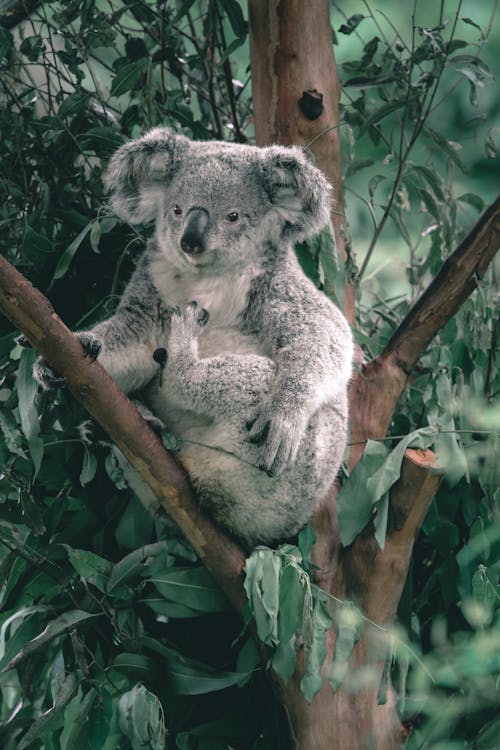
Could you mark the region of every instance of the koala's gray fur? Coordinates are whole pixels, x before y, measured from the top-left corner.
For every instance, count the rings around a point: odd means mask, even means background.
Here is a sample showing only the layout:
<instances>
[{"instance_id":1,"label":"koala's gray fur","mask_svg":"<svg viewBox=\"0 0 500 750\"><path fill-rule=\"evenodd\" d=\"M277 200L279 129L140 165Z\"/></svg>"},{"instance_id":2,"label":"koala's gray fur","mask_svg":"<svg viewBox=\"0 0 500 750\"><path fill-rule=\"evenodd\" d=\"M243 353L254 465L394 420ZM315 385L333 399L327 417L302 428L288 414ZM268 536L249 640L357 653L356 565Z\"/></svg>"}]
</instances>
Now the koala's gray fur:
<instances>
[{"instance_id":1,"label":"koala's gray fur","mask_svg":"<svg viewBox=\"0 0 500 750\"><path fill-rule=\"evenodd\" d=\"M302 527L335 476L343 456L347 430L347 385L351 371L352 349L351 332L342 314L303 274L293 252L293 243L316 234L328 221L330 187L299 148L242 146L223 142L194 142L165 128L158 128L122 147L111 160L106 178L113 208L119 217L132 223L155 220L155 235L141 258L113 316L90 332L101 345L99 361L127 393L140 391L145 404L181 439L180 456L200 497L218 522L249 547L289 537ZM168 360L163 374L152 355L159 346L167 349ZM156 502L129 472L130 483L146 503ZM43 362L38 363L35 374L42 383L47 380ZM203 330L199 324L206 319L200 308L207 308L211 319Z\"/></svg>"}]
</instances>

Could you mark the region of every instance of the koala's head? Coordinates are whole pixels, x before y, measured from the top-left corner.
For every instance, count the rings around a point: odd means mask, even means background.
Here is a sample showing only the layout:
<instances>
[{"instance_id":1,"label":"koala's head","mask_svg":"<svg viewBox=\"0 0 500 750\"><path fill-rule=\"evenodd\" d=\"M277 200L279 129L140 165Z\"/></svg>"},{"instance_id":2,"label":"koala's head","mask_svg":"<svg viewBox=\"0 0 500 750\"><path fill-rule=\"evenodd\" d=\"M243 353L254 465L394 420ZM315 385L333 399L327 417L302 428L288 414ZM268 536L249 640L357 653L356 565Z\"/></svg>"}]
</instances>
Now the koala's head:
<instances>
[{"instance_id":1,"label":"koala's head","mask_svg":"<svg viewBox=\"0 0 500 750\"><path fill-rule=\"evenodd\" d=\"M193 266L216 270L230 266L240 267L256 261L273 247L277 248L309 237L319 232L328 220L330 204L330 186L319 170L310 163L301 149L275 146L264 148L219 142L194 142L165 128L156 128L144 136L125 145L113 156L108 167L106 181L112 208L119 217L131 223L141 223L155 220L157 240L160 249L177 267Z\"/></svg>"}]
</instances>

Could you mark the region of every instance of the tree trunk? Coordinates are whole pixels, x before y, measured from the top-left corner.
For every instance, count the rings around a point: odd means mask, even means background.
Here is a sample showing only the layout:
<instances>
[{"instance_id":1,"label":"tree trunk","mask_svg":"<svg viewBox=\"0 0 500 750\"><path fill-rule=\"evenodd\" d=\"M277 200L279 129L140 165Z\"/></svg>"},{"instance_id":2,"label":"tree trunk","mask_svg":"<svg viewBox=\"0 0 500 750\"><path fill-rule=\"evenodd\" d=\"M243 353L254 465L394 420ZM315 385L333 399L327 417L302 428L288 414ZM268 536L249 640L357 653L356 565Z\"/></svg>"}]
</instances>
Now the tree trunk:
<instances>
[{"instance_id":1,"label":"tree trunk","mask_svg":"<svg viewBox=\"0 0 500 750\"><path fill-rule=\"evenodd\" d=\"M331 217L337 244L343 257L347 261L349 245L343 198L340 151L339 122L339 99L340 89L333 52L332 37L329 15L329 4L327 0L311 0L306 5L300 0L249 0L250 53L255 131L257 146L273 144L310 146L316 161L334 188L334 197ZM350 323L354 323L354 286L348 282L345 289L344 311Z\"/></svg>"},{"instance_id":2,"label":"tree trunk","mask_svg":"<svg viewBox=\"0 0 500 750\"><path fill-rule=\"evenodd\" d=\"M334 60L328 0L314 0L305 7L301 0L249 0L250 47L256 141L260 146L272 143L306 145L310 143L316 162L333 185L335 199L332 212L332 220L338 245L347 261L345 219L343 202L338 118L340 89ZM406 519L398 530L394 527L383 552L378 548L370 528L347 549L341 549L335 503L336 490L334 486L316 512L313 523L317 539L313 559L318 566L317 581L321 587L338 599L354 601L361 606L366 617L383 626L393 623L408 568L415 535L439 482L439 476L429 472L432 453L407 455L401 480L393 491L391 511L393 516ZM353 653L349 670L355 675L370 670L368 685L354 691L341 688L334 692L325 678L321 691L308 705L300 690L303 664L288 684L279 690L288 715L296 747L300 750L360 750L367 748L389 750L401 746L404 730L396 714L394 696L389 687L386 703L378 706L377 695L385 660L384 649L377 645L376 628L367 626ZM375 401L359 399L355 381L351 393L351 413L356 441L362 441L370 434L385 435L386 427L375 410L376 428L369 416ZM380 393L369 393L385 400L391 413L406 380L406 373L394 364L393 378L380 380ZM345 290L344 311L351 324L355 318L353 286L348 283ZM325 666L331 662L335 645L335 632L333 628L328 634L328 651ZM413 501L410 508L399 509L400 502L407 499L409 490ZM353 464L360 458L363 444L353 455Z\"/></svg>"}]
</instances>

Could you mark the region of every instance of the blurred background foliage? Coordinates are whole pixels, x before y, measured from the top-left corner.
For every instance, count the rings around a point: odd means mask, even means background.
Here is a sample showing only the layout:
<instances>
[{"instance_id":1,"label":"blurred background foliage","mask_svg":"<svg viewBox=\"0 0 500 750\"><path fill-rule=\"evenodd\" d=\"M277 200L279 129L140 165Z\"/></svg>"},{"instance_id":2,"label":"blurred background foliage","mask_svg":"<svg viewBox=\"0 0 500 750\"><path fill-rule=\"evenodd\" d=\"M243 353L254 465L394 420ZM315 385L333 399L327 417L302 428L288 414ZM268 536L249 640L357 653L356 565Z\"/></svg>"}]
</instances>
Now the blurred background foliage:
<instances>
[{"instance_id":1,"label":"blurred background foliage","mask_svg":"<svg viewBox=\"0 0 500 750\"><path fill-rule=\"evenodd\" d=\"M0 656L0 740L2 747L56 750L162 747L196 750L289 748L286 722L271 695L252 641L182 539L168 523L152 520L129 493L106 445L83 445L76 427L86 416L64 391L37 394L30 374L34 353L18 348L10 325L0 319L0 567L1 571ZM30 14L16 25L5 0L0 11L0 249L49 299L70 328L87 327L111 313L148 231L119 224L106 207L101 178L108 157L121 143L154 125L166 124L196 139L214 138L253 142L246 5L235 0L83 0L32 2ZM496 2L375 0L348 4L332 3L332 33L342 89L341 125L347 209L352 236L351 272L357 274L358 316L356 334L368 357L379 353L410 305L497 192L500 99L495 85L500 37ZM500 562L499 268L493 266L460 312L434 341L419 366L392 422L387 452L408 432L434 424L441 428L435 447L447 473L420 535L400 607L398 629L387 635L400 712L411 734L410 748L498 750L500 670ZM321 284L313 245L307 269Z\"/></svg>"}]
</instances>

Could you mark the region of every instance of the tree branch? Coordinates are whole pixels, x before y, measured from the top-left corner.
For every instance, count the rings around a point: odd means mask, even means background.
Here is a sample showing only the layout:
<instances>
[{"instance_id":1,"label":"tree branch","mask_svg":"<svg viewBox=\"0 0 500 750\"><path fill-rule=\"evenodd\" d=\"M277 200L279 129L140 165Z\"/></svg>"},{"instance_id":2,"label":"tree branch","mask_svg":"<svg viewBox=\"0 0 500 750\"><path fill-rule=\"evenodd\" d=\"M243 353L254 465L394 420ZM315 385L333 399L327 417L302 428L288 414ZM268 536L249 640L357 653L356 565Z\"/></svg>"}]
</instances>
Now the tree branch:
<instances>
[{"instance_id":1,"label":"tree branch","mask_svg":"<svg viewBox=\"0 0 500 750\"><path fill-rule=\"evenodd\" d=\"M477 281L481 279L500 246L500 195L488 208L468 235L454 252L446 259L437 275L406 316L387 344L385 353L396 352L398 365L409 374L436 334L453 316L468 297L477 286Z\"/></svg>"},{"instance_id":2,"label":"tree branch","mask_svg":"<svg viewBox=\"0 0 500 750\"><path fill-rule=\"evenodd\" d=\"M9 263L0 256L0 308L16 327L23 332L33 346L66 381L69 389L110 436L162 503L166 511L180 529L236 609L242 613L246 600L242 584L245 553L211 521L201 510L183 471L168 453L134 406L99 364L86 356L78 340L61 321L46 298Z\"/></svg>"},{"instance_id":3,"label":"tree branch","mask_svg":"<svg viewBox=\"0 0 500 750\"><path fill-rule=\"evenodd\" d=\"M407 382L408 376L436 333L447 323L477 286L477 281L482 277L500 246L500 196L486 211L469 234L455 251L445 261L440 271L411 309L391 338L382 354L363 366L362 371L352 379L350 391L351 443L358 443L351 448L349 464L352 469L364 451L362 441L380 436L387 430L397 402Z\"/></svg>"}]
</instances>

